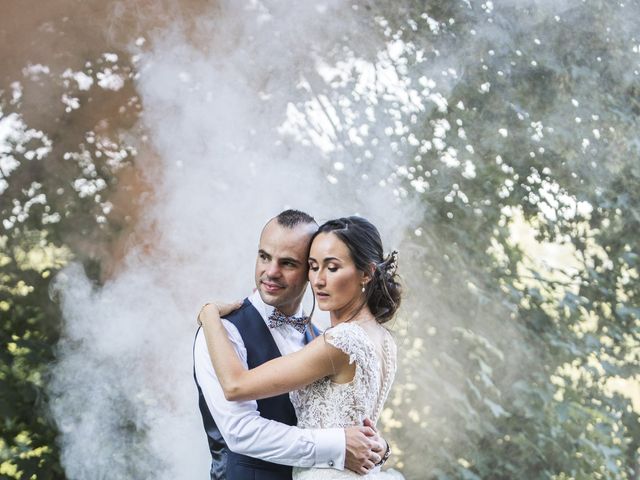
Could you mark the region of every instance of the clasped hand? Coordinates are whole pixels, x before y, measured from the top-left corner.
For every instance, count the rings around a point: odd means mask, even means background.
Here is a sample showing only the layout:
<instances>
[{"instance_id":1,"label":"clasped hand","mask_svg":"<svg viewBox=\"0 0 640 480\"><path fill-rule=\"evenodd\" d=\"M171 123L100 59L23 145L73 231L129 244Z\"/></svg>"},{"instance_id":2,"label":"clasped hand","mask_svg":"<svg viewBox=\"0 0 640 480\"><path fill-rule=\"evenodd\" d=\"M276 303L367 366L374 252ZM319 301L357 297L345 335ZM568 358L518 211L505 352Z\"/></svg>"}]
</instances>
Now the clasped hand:
<instances>
[{"instance_id":1,"label":"clasped hand","mask_svg":"<svg viewBox=\"0 0 640 480\"><path fill-rule=\"evenodd\" d=\"M378 433L372 421L367 418L362 426L354 426L345 428L346 440L346 445L345 468L361 475L365 475L370 472L373 468L379 465L384 453L386 449L386 442Z\"/></svg>"}]
</instances>

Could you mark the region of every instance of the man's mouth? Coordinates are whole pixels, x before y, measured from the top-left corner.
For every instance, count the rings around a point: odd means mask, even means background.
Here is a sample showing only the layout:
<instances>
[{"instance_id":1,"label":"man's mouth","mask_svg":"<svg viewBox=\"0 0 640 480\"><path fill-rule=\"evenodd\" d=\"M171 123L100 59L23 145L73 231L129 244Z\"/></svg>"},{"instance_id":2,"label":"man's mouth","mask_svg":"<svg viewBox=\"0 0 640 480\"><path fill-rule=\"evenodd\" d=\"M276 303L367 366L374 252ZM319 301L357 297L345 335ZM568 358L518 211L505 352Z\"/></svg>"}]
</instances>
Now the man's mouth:
<instances>
[{"instance_id":1,"label":"man's mouth","mask_svg":"<svg viewBox=\"0 0 640 480\"><path fill-rule=\"evenodd\" d=\"M284 287L278 284L269 282L262 281L261 283L263 287L264 290L269 293L274 293L283 289Z\"/></svg>"}]
</instances>

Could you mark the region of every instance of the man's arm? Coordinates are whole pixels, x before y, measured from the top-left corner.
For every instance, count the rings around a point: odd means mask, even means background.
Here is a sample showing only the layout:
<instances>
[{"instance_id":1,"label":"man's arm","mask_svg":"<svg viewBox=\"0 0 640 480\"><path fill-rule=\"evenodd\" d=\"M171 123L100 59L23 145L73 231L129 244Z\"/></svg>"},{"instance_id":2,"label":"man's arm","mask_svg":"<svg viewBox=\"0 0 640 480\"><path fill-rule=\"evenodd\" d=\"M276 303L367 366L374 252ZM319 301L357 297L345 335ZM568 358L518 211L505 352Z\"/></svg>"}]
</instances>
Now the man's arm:
<instances>
[{"instance_id":1,"label":"man's arm","mask_svg":"<svg viewBox=\"0 0 640 480\"><path fill-rule=\"evenodd\" d=\"M232 451L271 462L293 466L343 469L345 465L345 455L346 443L344 430L340 428L330 429L303 429L263 418L259 414L256 401L227 402L212 365L201 329L196 336L194 356L196 376L211 414L228 446ZM235 327L228 322L224 322L230 339L241 361L246 365L246 351L240 335Z\"/></svg>"}]
</instances>

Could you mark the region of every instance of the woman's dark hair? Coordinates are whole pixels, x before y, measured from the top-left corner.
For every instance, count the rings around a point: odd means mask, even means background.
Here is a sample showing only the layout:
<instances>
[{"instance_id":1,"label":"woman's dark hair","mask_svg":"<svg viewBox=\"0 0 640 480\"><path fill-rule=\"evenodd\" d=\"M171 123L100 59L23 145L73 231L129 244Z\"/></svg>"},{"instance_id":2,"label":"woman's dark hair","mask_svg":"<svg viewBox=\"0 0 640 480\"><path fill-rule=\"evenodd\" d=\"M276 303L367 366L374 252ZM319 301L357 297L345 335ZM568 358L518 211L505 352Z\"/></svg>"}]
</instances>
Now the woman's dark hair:
<instances>
[{"instance_id":1,"label":"woman's dark hair","mask_svg":"<svg viewBox=\"0 0 640 480\"><path fill-rule=\"evenodd\" d=\"M397 251L384 258L381 238L378 230L372 223L362 217L351 216L344 218L330 220L320 226L314 235L312 241L321 233L331 233L337 236L348 248L357 269L371 275L371 280L365 285L365 303L379 323L384 323L393 317L400 304L401 298L401 287L396 277Z\"/></svg>"}]
</instances>

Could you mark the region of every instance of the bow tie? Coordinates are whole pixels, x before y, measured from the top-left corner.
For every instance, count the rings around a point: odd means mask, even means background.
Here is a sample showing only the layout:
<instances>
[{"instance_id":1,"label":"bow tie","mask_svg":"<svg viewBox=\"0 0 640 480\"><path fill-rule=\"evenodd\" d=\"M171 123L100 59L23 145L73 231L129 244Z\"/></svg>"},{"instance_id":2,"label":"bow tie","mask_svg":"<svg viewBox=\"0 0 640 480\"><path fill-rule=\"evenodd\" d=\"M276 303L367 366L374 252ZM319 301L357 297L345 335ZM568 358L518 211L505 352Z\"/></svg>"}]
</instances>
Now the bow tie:
<instances>
[{"instance_id":1,"label":"bow tie","mask_svg":"<svg viewBox=\"0 0 640 480\"><path fill-rule=\"evenodd\" d=\"M275 308L274 310L268 319L268 324L270 328L274 328L278 327L282 325L290 325L294 328L301 333L304 333L307 325L309 322L309 317L305 316L298 317L292 316L287 316Z\"/></svg>"}]
</instances>

